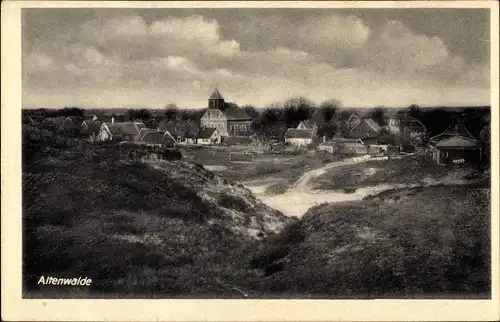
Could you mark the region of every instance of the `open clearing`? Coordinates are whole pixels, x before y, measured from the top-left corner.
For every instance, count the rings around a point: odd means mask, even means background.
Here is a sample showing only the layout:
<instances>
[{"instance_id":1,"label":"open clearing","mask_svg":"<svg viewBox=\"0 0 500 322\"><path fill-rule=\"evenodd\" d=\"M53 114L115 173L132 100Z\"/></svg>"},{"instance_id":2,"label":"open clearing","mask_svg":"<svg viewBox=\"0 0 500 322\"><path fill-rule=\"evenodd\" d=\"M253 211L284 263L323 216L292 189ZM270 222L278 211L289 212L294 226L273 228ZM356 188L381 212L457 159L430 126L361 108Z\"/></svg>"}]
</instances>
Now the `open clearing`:
<instances>
[{"instance_id":1,"label":"open clearing","mask_svg":"<svg viewBox=\"0 0 500 322\"><path fill-rule=\"evenodd\" d=\"M279 194L269 194L268 188L280 182L275 179L252 181L244 183L256 196L269 206L280 211L289 216L301 216L311 207L324 203L354 201L388 190L431 186L438 185L464 185L483 182L488 180L473 170L461 169L450 169L444 172L444 168L429 164L423 156L410 155L397 159L376 159L368 157L353 158L331 163L321 167L305 172L296 182ZM408 166L414 164L423 165L419 168Z\"/></svg>"}]
</instances>

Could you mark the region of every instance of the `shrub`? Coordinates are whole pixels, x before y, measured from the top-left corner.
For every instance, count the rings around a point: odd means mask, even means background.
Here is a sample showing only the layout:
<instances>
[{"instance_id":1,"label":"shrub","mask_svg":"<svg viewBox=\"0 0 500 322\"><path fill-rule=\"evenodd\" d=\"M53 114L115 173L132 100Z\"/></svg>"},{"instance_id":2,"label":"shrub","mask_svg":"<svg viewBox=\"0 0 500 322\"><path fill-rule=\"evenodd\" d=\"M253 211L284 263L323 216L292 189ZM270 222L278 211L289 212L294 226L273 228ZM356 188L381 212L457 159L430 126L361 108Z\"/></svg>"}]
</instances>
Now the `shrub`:
<instances>
[{"instance_id":1,"label":"shrub","mask_svg":"<svg viewBox=\"0 0 500 322\"><path fill-rule=\"evenodd\" d=\"M222 193L219 197L218 204L223 207L237 210L241 212L245 212L248 211L249 206L245 200L239 197L230 195L226 193Z\"/></svg>"}]
</instances>

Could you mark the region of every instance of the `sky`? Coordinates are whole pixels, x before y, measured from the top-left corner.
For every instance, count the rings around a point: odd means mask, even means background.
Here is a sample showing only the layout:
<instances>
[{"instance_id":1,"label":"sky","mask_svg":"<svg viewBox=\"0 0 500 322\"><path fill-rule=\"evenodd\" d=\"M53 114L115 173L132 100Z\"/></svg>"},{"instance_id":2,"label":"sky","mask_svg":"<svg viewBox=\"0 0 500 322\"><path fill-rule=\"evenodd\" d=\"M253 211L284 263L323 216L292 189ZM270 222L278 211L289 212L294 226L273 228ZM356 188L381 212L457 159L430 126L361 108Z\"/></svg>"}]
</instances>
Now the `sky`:
<instances>
[{"instance_id":1,"label":"sky","mask_svg":"<svg viewBox=\"0 0 500 322\"><path fill-rule=\"evenodd\" d=\"M76 106L84 108L162 108L168 104L175 104L182 108L201 108L207 106L207 99L216 85L227 101L260 107L301 96L318 103L330 99L338 100L345 107L404 106L415 104L422 106L469 106L490 104L490 26L488 9L203 9L93 9L87 8L55 9L23 8L22 19L23 107L55 107Z\"/></svg>"}]
</instances>

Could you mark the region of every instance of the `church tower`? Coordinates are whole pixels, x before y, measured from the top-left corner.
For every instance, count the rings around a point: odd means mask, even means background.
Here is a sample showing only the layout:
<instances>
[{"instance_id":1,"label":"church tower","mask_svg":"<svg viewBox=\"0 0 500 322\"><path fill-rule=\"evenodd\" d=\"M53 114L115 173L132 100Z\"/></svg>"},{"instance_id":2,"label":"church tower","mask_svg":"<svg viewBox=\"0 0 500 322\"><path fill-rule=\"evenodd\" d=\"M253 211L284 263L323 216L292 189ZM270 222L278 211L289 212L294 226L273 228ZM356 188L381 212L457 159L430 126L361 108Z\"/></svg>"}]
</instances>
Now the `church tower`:
<instances>
[{"instance_id":1,"label":"church tower","mask_svg":"<svg viewBox=\"0 0 500 322\"><path fill-rule=\"evenodd\" d=\"M225 103L224 99L216 87L215 89L208 99L208 108L213 109L220 109L220 110L224 109Z\"/></svg>"}]
</instances>

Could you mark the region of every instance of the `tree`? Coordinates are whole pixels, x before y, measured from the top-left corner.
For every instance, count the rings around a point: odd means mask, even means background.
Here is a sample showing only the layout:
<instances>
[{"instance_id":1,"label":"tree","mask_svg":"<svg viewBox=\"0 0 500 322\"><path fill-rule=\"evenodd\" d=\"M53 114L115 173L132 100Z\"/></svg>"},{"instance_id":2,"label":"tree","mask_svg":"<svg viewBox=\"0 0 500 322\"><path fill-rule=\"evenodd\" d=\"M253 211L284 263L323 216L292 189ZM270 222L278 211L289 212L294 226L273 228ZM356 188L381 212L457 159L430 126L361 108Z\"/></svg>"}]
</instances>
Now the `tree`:
<instances>
[{"instance_id":1,"label":"tree","mask_svg":"<svg viewBox=\"0 0 500 322\"><path fill-rule=\"evenodd\" d=\"M130 121L132 121L136 119L136 110L132 109L128 109L126 115L127 115L127 119Z\"/></svg>"},{"instance_id":2,"label":"tree","mask_svg":"<svg viewBox=\"0 0 500 322\"><path fill-rule=\"evenodd\" d=\"M137 110L135 114L136 119L145 120L151 119L153 115L152 114L150 110L146 109L139 109L141 110Z\"/></svg>"},{"instance_id":3,"label":"tree","mask_svg":"<svg viewBox=\"0 0 500 322\"><path fill-rule=\"evenodd\" d=\"M309 119L312 117L315 108L315 104L311 101L303 97L298 97L289 99L283 104L284 110L284 120L288 128L289 127L296 127L301 121Z\"/></svg>"},{"instance_id":4,"label":"tree","mask_svg":"<svg viewBox=\"0 0 500 322\"><path fill-rule=\"evenodd\" d=\"M419 106L415 104L411 104L408 108L408 115L415 118L420 119L421 115L421 110Z\"/></svg>"},{"instance_id":5,"label":"tree","mask_svg":"<svg viewBox=\"0 0 500 322\"><path fill-rule=\"evenodd\" d=\"M260 115L259 111L253 106L251 105L246 105L241 108L253 119Z\"/></svg>"},{"instance_id":6,"label":"tree","mask_svg":"<svg viewBox=\"0 0 500 322\"><path fill-rule=\"evenodd\" d=\"M165 107L165 116L167 119L171 119L180 117L180 111L176 104L167 104Z\"/></svg>"},{"instance_id":7,"label":"tree","mask_svg":"<svg viewBox=\"0 0 500 322\"><path fill-rule=\"evenodd\" d=\"M387 118L385 114L385 109L381 107L377 107L373 109L368 113L368 117L372 119L380 125L382 126L386 126L388 123Z\"/></svg>"}]
</instances>

